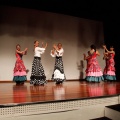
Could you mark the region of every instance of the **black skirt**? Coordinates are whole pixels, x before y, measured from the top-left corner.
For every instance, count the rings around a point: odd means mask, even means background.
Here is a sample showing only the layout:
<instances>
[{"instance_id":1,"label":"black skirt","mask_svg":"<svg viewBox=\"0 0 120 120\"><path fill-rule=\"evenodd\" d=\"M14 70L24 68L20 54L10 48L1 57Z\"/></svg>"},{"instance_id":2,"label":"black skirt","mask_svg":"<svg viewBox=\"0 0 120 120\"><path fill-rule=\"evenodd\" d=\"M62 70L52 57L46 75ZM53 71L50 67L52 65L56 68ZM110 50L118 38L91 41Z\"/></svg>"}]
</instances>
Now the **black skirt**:
<instances>
[{"instance_id":1,"label":"black skirt","mask_svg":"<svg viewBox=\"0 0 120 120\"><path fill-rule=\"evenodd\" d=\"M41 85L47 83L46 81L46 77L44 71L41 61L41 58L39 57L34 57L34 59L32 65L32 70L30 80L30 84L39 85Z\"/></svg>"},{"instance_id":2,"label":"black skirt","mask_svg":"<svg viewBox=\"0 0 120 120\"><path fill-rule=\"evenodd\" d=\"M64 69L63 64L62 57L57 57L56 56L55 61L54 71L52 75L52 80L53 80L57 82L63 82L66 78L64 73Z\"/></svg>"}]
</instances>

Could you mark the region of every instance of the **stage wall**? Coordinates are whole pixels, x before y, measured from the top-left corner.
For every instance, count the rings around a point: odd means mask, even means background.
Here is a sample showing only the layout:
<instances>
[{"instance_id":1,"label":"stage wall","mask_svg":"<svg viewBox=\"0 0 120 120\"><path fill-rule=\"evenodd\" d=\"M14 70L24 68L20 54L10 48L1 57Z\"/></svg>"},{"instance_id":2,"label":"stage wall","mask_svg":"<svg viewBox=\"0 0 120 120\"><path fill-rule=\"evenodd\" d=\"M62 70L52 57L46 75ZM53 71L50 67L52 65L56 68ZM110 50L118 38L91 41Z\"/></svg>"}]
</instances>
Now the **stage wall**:
<instances>
[{"instance_id":1,"label":"stage wall","mask_svg":"<svg viewBox=\"0 0 120 120\"><path fill-rule=\"evenodd\" d=\"M20 8L10 7L0 7L0 81L12 81L13 75L13 70L16 58L15 57L15 48L16 44L20 44L22 50L26 47L28 47L28 52L26 56L23 56L24 63L27 69L29 69L29 72L27 76L28 80L30 80L30 78L32 63L34 55L33 48L33 44L35 40L39 40L40 44L43 41L48 43L48 46L45 52L42 56L42 64L43 64L47 80L51 79L52 73L53 72L55 59L50 56L50 50L52 49L52 45L59 42L63 44L63 47L65 51L63 56L64 68L65 73L68 80L81 78L82 80L85 76L85 73L86 61L83 61L83 53L87 53L87 52L90 48L90 44L95 44L97 47L101 55L98 59L101 67L104 68L105 62L103 59L103 50L101 47L104 42L103 30L103 26L102 22L98 21L91 20L79 18L71 16L53 13L40 11L31 9Z\"/></svg>"}]
</instances>

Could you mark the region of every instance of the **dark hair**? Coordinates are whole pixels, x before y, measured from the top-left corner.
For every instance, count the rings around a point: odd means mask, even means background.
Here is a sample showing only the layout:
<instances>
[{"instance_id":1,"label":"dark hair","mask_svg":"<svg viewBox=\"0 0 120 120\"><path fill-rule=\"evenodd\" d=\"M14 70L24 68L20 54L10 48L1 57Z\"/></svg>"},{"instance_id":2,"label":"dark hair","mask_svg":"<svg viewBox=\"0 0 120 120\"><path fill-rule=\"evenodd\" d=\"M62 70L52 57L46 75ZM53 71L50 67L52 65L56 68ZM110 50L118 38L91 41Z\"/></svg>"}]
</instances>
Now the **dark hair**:
<instances>
[{"instance_id":1,"label":"dark hair","mask_svg":"<svg viewBox=\"0 0 120 120\"><path fill-rule=\"evenodd\" d=\"M115 48L112 46L110 46L110 48Z\"/></svg>"},{"instance_id":2,"label":"dark hair","mask_svg":"<svg viewBox=\"0 0 120 120\"><path fill-rule=\"evenodd\" d=\"M62 43L59 43L58 43L58 46L60 44L62 47Z\"/></svg>"},{"instance_id":3,"label":"dark hair","mask_svg":"<svg viewBox=\"0 0 120 120\"><path fill-rule=\"evenodd\" d=\"M92 44L90 47L92 48L90 49L94 49L96 53L96 46Z\"/></svg>"},{"instance_id":4,"label":"dark hair","mask_svg":"<svg viewBox=\"0 0 120 120\"><path fill-rule=\"evenodd\" d=\"M37 41L36 39L34 42L34 45Z\"/></svg>"},{"instance_id":5,"label":"dark hair","mask_svg":"<svg viewBox=\"0 0 120 120\"><path fill-rule=\"evenodd\" d=\"M16 47L17 49L17 46L21 47L20 44L17 44Z\"/></svg>"}]
</instances>

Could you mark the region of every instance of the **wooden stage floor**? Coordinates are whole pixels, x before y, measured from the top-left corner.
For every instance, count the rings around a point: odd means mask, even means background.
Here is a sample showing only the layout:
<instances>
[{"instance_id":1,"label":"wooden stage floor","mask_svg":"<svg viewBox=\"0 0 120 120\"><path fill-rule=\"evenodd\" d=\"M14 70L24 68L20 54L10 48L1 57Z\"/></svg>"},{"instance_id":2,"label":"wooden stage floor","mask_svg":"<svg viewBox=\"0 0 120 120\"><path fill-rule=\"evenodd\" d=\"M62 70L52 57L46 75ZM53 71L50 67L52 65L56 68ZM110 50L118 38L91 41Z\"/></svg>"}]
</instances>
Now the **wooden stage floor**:
<instances>
[{"instance_id":1,"label":"wooden stage floor","mask_svg":"<svg viewBox=\"0 0 120 120\"><path fill-rule=\"evenodd\" d=\"M90 83L83 81L67 81L62 84L64 85L57 85L53 82L48 82L47 85L43 86L34 86L29 84L29 82L27 82L23 85L16 86L16 84L11 82L12 83L0 83L0 105L10 105L31 103L40 102L48 102L65 100L86 99L94 97L104 97L109 96L120 95L120 82L108 82L94 83Z\"/></svg>"}]
</instances>

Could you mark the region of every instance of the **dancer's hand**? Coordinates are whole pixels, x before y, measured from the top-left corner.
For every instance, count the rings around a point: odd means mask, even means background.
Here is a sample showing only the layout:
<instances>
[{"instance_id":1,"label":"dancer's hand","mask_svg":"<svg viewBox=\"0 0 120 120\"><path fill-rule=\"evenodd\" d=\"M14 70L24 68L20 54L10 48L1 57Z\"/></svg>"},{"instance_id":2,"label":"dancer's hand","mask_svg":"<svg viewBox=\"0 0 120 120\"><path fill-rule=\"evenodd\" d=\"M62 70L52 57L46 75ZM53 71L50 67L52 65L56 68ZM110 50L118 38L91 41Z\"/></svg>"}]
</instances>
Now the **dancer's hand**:
<instances>
[{"instance_id":1,"label":"dancer's hand","mask_svg":"<svg viewBox=\"0 0 120 120\"><path fill-rule=\"evenodd\" d=\"M27 51L29 49L27 48L26 47L24 51Z\"/></svg>"},{"instance_id":2,"label":"dancer's hand","mask_svg":"<svg viewBox=\"0 0 120 120\"><path fill-rule=\"evenodd\" d=\"M44 42L42 42L42 47L44 47Z\"/></svg>"},{"instance_id":3,"label":"dancer's hand","mask_svg":"<svg viewBox=\"0 0 120 120\"><path fill-rule=\"evenodd\" d=\"M51 52L53 56L55 51L53 49Z\"/></svg>"},{"instance_id":4,"label":"dancer's hand","mask_svg":"<svg viewBox=\"0 0 120 120\"><path fill-rule=\"evenodd\" d=\"M54 43L53 48L56 49L56 45Z\"/></svg>"},{"instance_id":5,"label":"dancer's hand","mask_svg":"<svg viewBox=\"0 0 120 120\"><path fill-rule=\"evenodd\" d=\"M24 52L23 50L23 55L26 55L27 53L28 48L25 48Z\"/></svg>"},{"instance_id":6,"label":"dancer's hand","mask_svg":"<svg viewBox=\"0 0 120 120\"><path fill-rule=\"evenodd\" d=\"M25 53L25 51L22 51L22 55L26 54Z\"/></svg>"},{"instance_id":7,"label":"dancer's hand","mask_svg":"<svg viewBox=\"0 0 120 120\"><path fill-rule=\"evenodd\" d=\"M45 49L48 45L46 42Z\"/></svg>"},{"instance_id":8,"label":"dancer's hand","mask_svg":"<svg viewBox=\"0 0 120 120\"><path fill-rule=\"evenodd\" d=\"M106 45L103 45L104 50L106 47Z\"/></svg>"}]
</instances>

